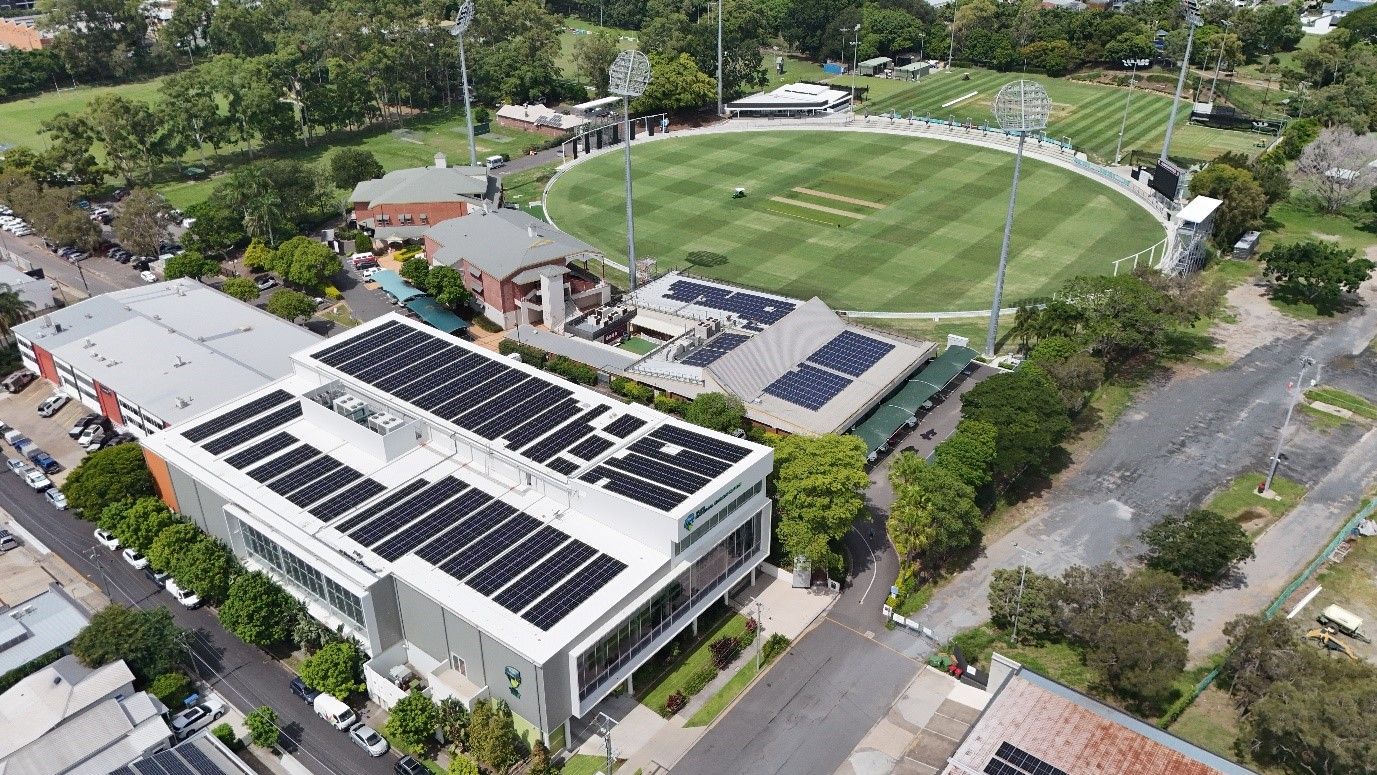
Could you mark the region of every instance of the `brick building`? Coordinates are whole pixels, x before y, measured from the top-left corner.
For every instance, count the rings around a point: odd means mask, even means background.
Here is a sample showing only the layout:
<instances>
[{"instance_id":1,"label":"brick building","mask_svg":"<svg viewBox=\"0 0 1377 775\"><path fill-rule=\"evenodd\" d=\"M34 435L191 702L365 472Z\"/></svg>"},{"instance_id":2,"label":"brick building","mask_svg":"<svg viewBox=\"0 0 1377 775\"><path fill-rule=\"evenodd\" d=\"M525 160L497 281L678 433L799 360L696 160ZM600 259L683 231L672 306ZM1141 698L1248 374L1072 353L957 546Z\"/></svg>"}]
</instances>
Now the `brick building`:
<instances>
[{"instance_id":1,"label":"brick building","mask_svg":"<svg viewBox=\"0 0 1377 775\"><path fill-rule=\"evenodd\" d=\"M501 106L497 112L497 124L504 127L537 133L551 137L560 137L587 127L591 123L584 117L562 113L540 104Z\"/></svg>"},{"instance_id":2,"label":"brick building","mask_svg":"<svg viewBox=\"0 0 1377 775\"><path fill-rule=\"evenodd\" d=\"M451 219L432 228L424 233L425 253L431 265L450 265L463 274L466 283L488 318L507 329L521 324L542 324L561 332L565 321L578 310L588 310L610 301L610 286L574 261L601 260L601 254L593 247L562 232L551 225L518 210L498 209L490 211L480 210L470 217Z\"/></svg>"},{"instance_id":3,"label":"brick building","mask_svg":"<svg viewBox=\"0 0 1377 775\"><path fill-rule=\"evenodd\" d=\"M396 170L380 178L359 182L351 195L355 220L360 227L370 230L376 242L387 244L418 240L430 227L443 221L463 216L476 209L482 209L482 199L495 195L497 188L496 180L488 177L486 167L448 166L444 153L436 153L434 166Z\"/></svg>"},{"instance_id":4,"label":"brick building","mask_svg":"<svg viewBox=\"0 0 1377 775\"><path fill-rule=\"evenodd\" d=\"M43 30L37 27L37 16L18 16L20 17L0 18L0 48L5 48L24 51L42 49L51 45L53 38L51 31ZM6 7L0 3L0 8Z\"/></svg>"}]
</instances>

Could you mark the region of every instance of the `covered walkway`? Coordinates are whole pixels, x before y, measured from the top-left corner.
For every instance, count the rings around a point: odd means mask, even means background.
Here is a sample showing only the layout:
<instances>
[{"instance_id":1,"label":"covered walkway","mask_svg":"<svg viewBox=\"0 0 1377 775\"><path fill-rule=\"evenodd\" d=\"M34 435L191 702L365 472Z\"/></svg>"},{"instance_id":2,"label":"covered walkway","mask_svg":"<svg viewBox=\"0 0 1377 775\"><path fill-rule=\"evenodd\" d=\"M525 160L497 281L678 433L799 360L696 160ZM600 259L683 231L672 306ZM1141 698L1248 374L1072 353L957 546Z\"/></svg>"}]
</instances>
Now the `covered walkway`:
<instances>
[{"instance_id":1,"label":"covered walkway","mask_svg":"<svg viewBox=\"0 0 1377 775\"><path fill-rule=\"evenodd\" d=\"M385 291L395 297L398 303L403 304L418 296L424 295L422 291L410 285L396 272L386 269L374 273L369 279L377 283Z\"/></svg>"},{"instance_id":2,"label":"covered walkway","mask_svg":"<svg viewBox=\"0 0 1377 775\"><path fill-rule=\"evenodd\" d=\"M865 442L872 460L904 426L916 423L917 414L923 404L942 391L971 364L978 354L974 349L962 346L952 346L903 383L874 409L868 417L851 431Z\"/></svg>"},{"instance_id":3,"label":"covered walkway","mask_svg":"<svg viewBox=\"0 0 1377 775\"><path fill-rule=\"evenodd\" d=\"M469 324L452 311L442 306L433 297L420 295L406 302L405 306L418 315L423 322L443 332L453 334L460 334L468 329Z\"/></svg>"}]
</instances>

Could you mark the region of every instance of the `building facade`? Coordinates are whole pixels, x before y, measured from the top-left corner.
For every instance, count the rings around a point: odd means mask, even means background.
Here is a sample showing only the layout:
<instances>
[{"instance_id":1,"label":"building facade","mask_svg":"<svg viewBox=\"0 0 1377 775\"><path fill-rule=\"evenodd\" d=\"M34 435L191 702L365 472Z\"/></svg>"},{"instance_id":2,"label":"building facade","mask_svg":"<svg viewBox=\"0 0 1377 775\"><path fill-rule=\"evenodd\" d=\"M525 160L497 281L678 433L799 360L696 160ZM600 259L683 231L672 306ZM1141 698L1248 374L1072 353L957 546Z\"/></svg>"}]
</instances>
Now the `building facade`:
<instances>
[{"instance_id":1,"label":"building facade","mask_svg":"<svg viewBox=\"0 0 1377 775\"><path fill-rule=\"evenodd\" d=\"M436 700L499 698L512 708L520 733L558 750L568 745L570 720L581 718L702 612L750 580L769 552L771 507L763 486L773 464L770 449L682 423L645 407L620 402L392 314L296 354L292 375L146 442L146 453L165 501L230 546L247 565L272 573L321 620L358 638L370 655L365 672L370 696L387 706L417 687Z\"/></svg>"},{"instance_id":2,"label":"building facade","mask_svg":"<svg viewBox=\"0 0 1377 775\"><path fill-rule=\"evenodd\" d=\"M432 226L447 220L464 216L483 206L482 201L495 184L489 180L485 167L449 166L444 153L436 153L434 166L396 170L376 179L359 182L349 197L353 207L353 218L357 225L370 231L376 243L385 244L417 240Z\"/></svg>"}]
</instances>

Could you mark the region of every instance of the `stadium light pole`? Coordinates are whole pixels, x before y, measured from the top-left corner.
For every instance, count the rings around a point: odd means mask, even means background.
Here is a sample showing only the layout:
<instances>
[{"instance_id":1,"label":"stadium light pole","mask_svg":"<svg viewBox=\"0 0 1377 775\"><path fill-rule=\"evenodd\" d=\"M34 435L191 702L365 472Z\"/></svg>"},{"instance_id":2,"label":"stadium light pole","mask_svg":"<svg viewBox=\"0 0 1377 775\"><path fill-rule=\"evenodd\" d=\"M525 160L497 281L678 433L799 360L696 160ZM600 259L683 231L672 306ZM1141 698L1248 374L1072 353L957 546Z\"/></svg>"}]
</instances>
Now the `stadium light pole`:
<instances>
[{"instance_id":1,"label":"stadium light pole","mask_svg":"<svg viewBox=\"0 0 1377 775\"><path fill-rule=\"evenodd\" d=\"M856 70L858 63L859 33L861 29L861 24L857 23L854 28L853 51L853 66L851 72L851 94L850 99L851 109L854 115L855 106L856 84Z\"/></svg>"},{"instance_id":2,"label":"stadium light pole","mask_svg":"<svg viewBox=\"0 0 1377 775\"><path fill-rule=\"evenodd\" d=\"M466 66L466 60L463 36L472 23L475 13L473 0L465 0L458 10L454 23L449 32L457 39L459 48L462 86L463 92L470 166L477 166L477 157L468 80Z\"/></svg>"},{"instance_id":3,"label":"stadium light pole","mask_svg":"<svg viewBox=\"0 0 1377 775\"><path fill-rule=\"evenodd\" d=\"M1211 97L1210 101L1212 105L1215 98L1217 83L1222 64L1222 60L1224 52L1224 32L1219 35L1220 41L1220 48L1215 69L1212 80L1211 93ZM1221 22L1226 30L1231 27L1231 23L1226 20Z\"/></svg>"},{"instance_id":4,"label":"stadium light pole","mask_svg":"<svg viewBox=\"0 0 1377 775\"><path fill-rule=\"evenodd\" d=\"M1018 139L1011 189L1008 203L985 348L985 356L994 357L1005 273L1007 267L1013 221L1024 146L1027 134L1045 130L1050 112L1051 100L1044 88L1035 81L1019 80L1007 84L1000 89L994 100L994 116L1003 130L1018 134Z\"/></svg>"},{"instance_id":5,"label":"stadium light pole","mask_svg":"<svg viewBox=\"0 0 1377 775\"><path fill-rule=\"evenodd\" d=\"M1136 81L1136 70L1140 62L1145 62L1146 60L1133 59L1135 60L1123 60L1126 62L1131 62L1132 70L1131 76L1118 138L1114 160L1115 166L1120 163L1122 156L1122 145L1123 139L1126 129L1126 122L1128 115L1134 88Z\"/></svg>"},{"instance_id":6,"label":"stadium light pole","mask_svg":"<svg viewBox=\"0 0 1377 775\"><path fill-rule=\"evenodd\" d=\"M720 118L723 114L723 0L717 0L717 61L716 65L717 97L717 114Z\"/></svg>"},{"instance_id":7,"label":"stadium light pole","mask_svg":"<svg viewBox=\"0 0 1377 775\"><path fill-rule=\"evenodd\" d=\"M1188 28L1188 35L1185 52L1183 56L1162 148L1158 162L1167 163L1169 158L1169 151L1180 101L1186 78L1195 29L1200 24L1200 19L1188 4L1186 12L1186 20Z\"/></svg>"},{"instance_id":8,"label":"stadium light pole","mask_svg":"<svg viewBox=\"0 0 1377 775\"><path fill-rule=\"evenodd\" d=\"M1314 359L1308 356L1303 359L1296 381L1293 385L1285 419L1280 429L1276 447L1271 458L1269 471L1261 489L1260 493L1269 492L1280 463L1285 456L1283 452L1287 431L1296 405L1299 401L1305 390L1303 383L1306 372L1311 366L1316 366L1316 376L1311 380L1311 385L1317 384L1319 379L1319 367Z\"/></svg>"},{"instance_id":9,"label":"stadium light pole","mask_svg":"<svg viewBox=\"0 0 1377 775\"><path fill-rule=\"evenodd\" d=\"M628 50L619 53L609 69L609 90L612 94L621 96L623 103L623 135L625 166L625 187L628 263L628 292L636 290L636 267L632 181L631 170L631 143L629 113L629 102L631 98L641 96L645 91L651 78L651 65L646 55L638 50Z\"/></svg>"}]
</instances>

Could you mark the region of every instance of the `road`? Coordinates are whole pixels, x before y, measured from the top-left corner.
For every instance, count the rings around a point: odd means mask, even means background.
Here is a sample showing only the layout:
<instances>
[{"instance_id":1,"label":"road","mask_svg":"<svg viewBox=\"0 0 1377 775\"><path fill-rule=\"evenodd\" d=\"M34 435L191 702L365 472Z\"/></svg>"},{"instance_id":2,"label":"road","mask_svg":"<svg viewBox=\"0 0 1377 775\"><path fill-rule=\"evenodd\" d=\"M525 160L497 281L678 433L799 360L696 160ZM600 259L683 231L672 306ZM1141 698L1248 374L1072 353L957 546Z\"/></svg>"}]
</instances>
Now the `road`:
<instances>
[{"instance_id":1,"label":"road","mask_svg":"<svg viewBox=\"0 0 1377 775\"><path fill-rule=\"evenodd\" d=\"M118 603L143 607L167 606L179 626L193 633L189 643L200 677L243 713L266 704L278 713L288 746L298 761L318 775L391 774L395 752L372 760L343 734L330 727L289 690L290 672L259 650L245 644L223 630L209 608L189 611L175 604L139 572L93 541L91 524L54 509L13 475L0 477L0 506L40 541Z\"/></svg>"},{"instance_id":2,"label":"road","mask_svg":"<svg viewBox=\"0 0 1377 775\"><path fill-rule=\"evenodd\" d=\"M47 250L37 236L18 238L4 233L0 238L0 253L11 253L16 259L13 263L24 272L33 267L42 268L47 277L69 288L92 296L142 285L138 272L129 265L119 263L103 257L91 257L75 265ZM76 302L76 298L66 298L67 303Z\"/></svg>"}]
</instances>

